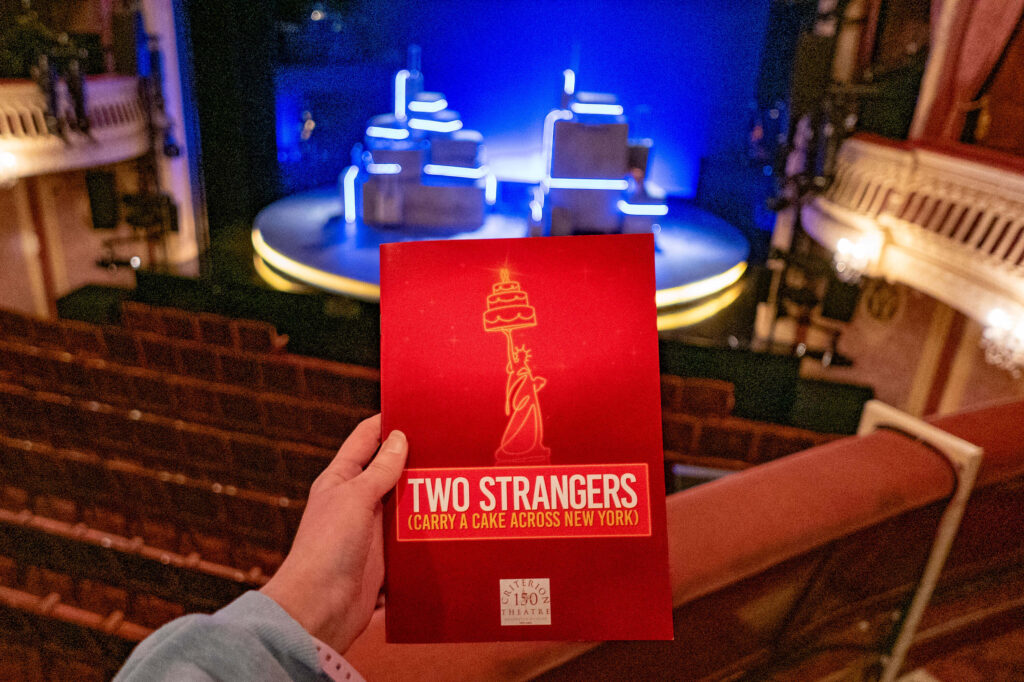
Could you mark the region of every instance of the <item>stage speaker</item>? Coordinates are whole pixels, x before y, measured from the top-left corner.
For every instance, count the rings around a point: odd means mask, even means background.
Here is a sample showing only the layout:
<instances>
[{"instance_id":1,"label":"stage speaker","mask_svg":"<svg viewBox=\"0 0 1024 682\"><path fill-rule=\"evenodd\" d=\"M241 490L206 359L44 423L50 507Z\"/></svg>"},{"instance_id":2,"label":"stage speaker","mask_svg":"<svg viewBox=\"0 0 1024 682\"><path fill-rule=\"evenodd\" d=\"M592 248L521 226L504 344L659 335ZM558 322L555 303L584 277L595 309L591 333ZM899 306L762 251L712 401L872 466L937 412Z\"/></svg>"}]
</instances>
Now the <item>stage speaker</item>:
<instances>
[{"instance_id":1,"label":"stage speaker","mask_svg":"<svg viewBox=\"0 0 1024 682\"><path fill-rule=\"evenodd\" d=\"M834 277L830 277L822 302L822 317L844 322L850 322L854 315L859 301L861 290L859 284L849 284L841 281Z\"/></svg>"},{"instance_id":2,"label":"stage speaker","mask_svg":"<svg viewBox=\"0 0 1024 682\"><path fill-rule=\"evenodd\" d=\"M87 171L85 178L91 212L93 228L103 230L116 228L120 220L119 200L114 173L107 171Z\"/></svg>"}]
</instances>

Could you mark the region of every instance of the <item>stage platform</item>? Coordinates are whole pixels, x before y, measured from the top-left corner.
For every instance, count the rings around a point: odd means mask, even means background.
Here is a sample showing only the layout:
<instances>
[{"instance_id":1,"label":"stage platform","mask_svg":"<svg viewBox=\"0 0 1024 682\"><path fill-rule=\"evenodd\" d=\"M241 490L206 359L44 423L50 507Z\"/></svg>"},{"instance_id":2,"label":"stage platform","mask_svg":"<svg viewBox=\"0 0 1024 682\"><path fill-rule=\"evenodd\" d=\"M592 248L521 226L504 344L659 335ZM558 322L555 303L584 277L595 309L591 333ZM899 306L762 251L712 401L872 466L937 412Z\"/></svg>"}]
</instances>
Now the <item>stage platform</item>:
<instances>
[{"instance_id":1,"label":"stage platform","mask_svg":"<svg viewBox=\"0 0 1024 682\"><path fill-rule=\"evenodd\" d=\"M341 197L334 186L291 195L268 206L257 215L252 233L257 271L273 287L285 290L300 290L308 286L367 301L379 300L379 245L386 242L438 239L515 238L528 236L526 213L499 210L489 213L483 226L475 230L441 230L385 229L344 221ZM669 214L659 219L655 234L657 250L655 259L659 329L676 328L699 322L727 307L740 295L737 283L746 271L749 245L739 230L720 218L680 201L669 203Z\"/></svg>"}]
</instances>

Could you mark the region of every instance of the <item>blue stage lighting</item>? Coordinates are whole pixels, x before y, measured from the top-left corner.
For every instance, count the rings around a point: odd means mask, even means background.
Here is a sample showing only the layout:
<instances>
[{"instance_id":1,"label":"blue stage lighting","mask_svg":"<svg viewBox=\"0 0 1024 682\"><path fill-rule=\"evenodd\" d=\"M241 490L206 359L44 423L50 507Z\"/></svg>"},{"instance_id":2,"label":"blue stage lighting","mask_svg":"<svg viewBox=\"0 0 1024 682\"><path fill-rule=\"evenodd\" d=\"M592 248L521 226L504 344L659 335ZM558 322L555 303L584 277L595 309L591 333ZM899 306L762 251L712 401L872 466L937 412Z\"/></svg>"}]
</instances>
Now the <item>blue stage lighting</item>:
<instances>
[{"instance_id":1,"label":"blue stage lighting","mask_svg":"<svg viewBox=\"0 0 1024 682\"><path fill-rule=\"evenodd\" d=\"M623 106L615 104L601 104L574 102L569 105L572 112L579 114L587 114L600 115L619 116L623 114Z\"/></svg>"},{"instance_id":2,"label":"blue stage lighting","mask_svg":"<svg viewBox=\"0 0 1024 682\"><path fill-rule=\"evenodd\" d=\"M627 202L624 200L619 200L616 205L620 212L626 215L641 216L663 216L668 214L668 206L663 204L635 204Z\"/></svg>"},{"instance_id":3,"label":"blue stage lighting","mask_svg":"<svg viewBox=\"0 0 1024 682\"><path fill-rule=\"evenodd\" d=\"M407 129L381 127L379 126L369 126L366 130L366 136L373 137L397 140L402 140L408 138L410 133Z\"/></svg>"},{"instance_id":4,"label":"blue stage lighting","mask_svg":"<svg viewBox=\"0 0 1024 682\"><path fill-rule=\"evenodd\" d=\"M412 118L409 121L409 127L418 130L433 132L444 133L454 132L462 128L463 124L461 120L443 121L436 121L428 119Z\"/></svg>"}]
</instances>

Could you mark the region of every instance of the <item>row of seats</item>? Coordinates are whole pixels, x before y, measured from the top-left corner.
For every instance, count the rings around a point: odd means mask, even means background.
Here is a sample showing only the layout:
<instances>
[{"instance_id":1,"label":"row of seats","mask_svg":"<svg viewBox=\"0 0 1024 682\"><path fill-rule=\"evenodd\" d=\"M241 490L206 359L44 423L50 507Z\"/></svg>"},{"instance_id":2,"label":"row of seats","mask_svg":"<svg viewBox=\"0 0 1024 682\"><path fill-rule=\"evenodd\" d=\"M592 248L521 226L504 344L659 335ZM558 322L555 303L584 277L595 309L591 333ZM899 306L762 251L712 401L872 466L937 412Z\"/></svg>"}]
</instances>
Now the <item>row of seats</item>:
<instances>
[{"instance_id":1,"label":"row of seats","mask_svg":"<svg viewBox=\"0 0 1024 682\"><path fill-rule=\"evenodd\" d=\"M689 414L662 412L663 442L667 461L729 469L737 469L773 460L842 437L834 434L824 434L798 428L728 416L696 416Z\"/></svg>"},{"instance_id":2,"label":"row of seats","mask_svg":"<svg viewBox=\"0 0 1024 682\"><path fill-rule=\"evenodd\" d=\"M247 589L258 588L279 565L294 535L310 485L357 422L378 409L378 372L279 353L284 341L267 325L130 305L124 308L125 328L0 314L0 406L0 659L17 658L0 662L0 679L109 679L136 642L157 626L187 611L213 611Z\"/></svg>"},{"instance_id":3,"label":"row of seats","mask_svg":"<svg viewBox=\"0 0 1024 682\"><path fill-rule=\"evenodd\" d=\"M147 545L142 537L129 538L93 528L81 523L74 524L34 514L27 510L17 512L0 508L0 555L24 563L122 588L126 591L148 593L181 605L188 611L214 611L249 589L259 589L267 579L261 568L255 567L245 571L205 559L197 552L186 555Z\"/></svg>"},{"instance_id":4,"label":"row of seats","mask_svg":"<svg viewBox=\"0 0 1024 682\"><path fill-rule=\"evenodd\" d=\"M76 404L69 399L44 393L27 394L8 387L0 396L7 400L12 420L33 431L22 434L28 437L42 437L57 444L83 448L93 441L132 457L132 452L146 464L173 470L186 469L207 479L224 481L234 475L247 484L276 492L302 495L328 460L330 452L297 446L278 446L265 439L193 425L135 411L119 410L92 402ZM754 464L774 459L835 438L806 430L726 416L675 414L665 411L662 419L665 450L675 453L675 462L681 455L699 464ZM41 406L34 410L30 404L33 400Z\"/></svg>"},{"instance_id":5,"label":"row of seats","mask_svg":"<svg viewBox=\"0 0 1024 682\"><path fill-rule=\"evenodd\" d=\"M360 421L372 415L375 410L287 397L186 377L174 376L154 370L126 366L104 360L81 358L65 352L0 341L0 369L12 378L39 389L66 393L134 409L149 411L169 417L335 449Z\"/></svg>"},{"instance_id":6,"label":"row of seats","mask_svg":"<svg viewBox=\"0 0 1024 682\"><path fill-rule=\"evenodd\" d=\"M122 365L147 368L168 373L251 388L266 392L374 409L379 408L379 372L366 368L288 354L270 355L242 351L204 342L190 335L149 332L144 325L136 325L129 331L116 327L89 324L72 320L44 320L0 310L5 325L0 325L0 336L29 345L62 350L78 355L107 359ZM712 379L661 375L662 409L687 414L721 416L730 414L735 404L734 386L729 382ZM161 315L181 318L185 326L197 324L202 314L160 308ZM126 310L136 308L139 304L127 304Z\"/></svg>"},{"instance_id":7,"label":"row of seats","mask_svg":"<svg viewBox=\"0 0 1024 682\"><path fill-rule=\"evenodd\" d=\"M62 603L95 613L121 612L128 621L153 629L184 614L186 609L181 605L148 593L131 591L102 582L42 567L30 557L25 561L0 554L0 585L43 597L59 593Z\"/></svg>"},{"instance_id":8,"label":"row of seats","mask_svg":"<svg viewBox=\"0 0 1024 682\"><path fill-rule=\"evenodd\" d=\"M194 478L278 494L305 497L311 484L329 462L333 454L331 450L196 424L126 408L40 391L12 384L0 383L0 432L13 437L49 443L54 446L92 452L104 458L129 460L153 469L183 473Z\"/></svg>"},{"instance_id":9,"label":"row of seats","mask_svg":"<svg viewBox=\"0 0 1024 682\"><path fill-rule=\"evenodd\" d=\"M674 375L662 374L661 381L662 410L666 412L696 415L725 416L730 415L735 405L734 385L730 382L714 379L682 377Z\"/></svg>"},{"instance_id":10,"label":"row of seats","mask_svg":"<svg viewBox=\"0 0 1024 682\"><path fill-rule=\"evenodd\" d=\"M99 613L64 603L60 594L56 593L40 596L12 587L0 586L0 680L109 680L134 646L151 632L150 628L125 620L123 612L117 610L107 613Z\"/></svg>"},{"instance_id":11,"label":"row of seats","mask_svg":"<svg viewBox=\"0 0 1024 682\"><path fill-rule=\"evenodd\" d=\"M257 320L232 318L210 313L186 311L178 308L153 306L133 301L124 301L121 310L121 323L127 329L151 332L177 338L188 339L239 350L266 353L278 352L285 349L289 336L279 334L273 325Z\"/></svg>"},{"instance_id":12,"label":"row of seats","mask_svg":"<svg viewBox=\"0 0 1024 682\"><path fill-rule=\"evenodd\" d=\"M195 549L219 562L225 547L206 547L205 539L231 538L225 563L234 566L259 566L268 573L273 572L288 549L305 505L304 501L197 480L181 474L153 470L122 460L105 460L93 454L58 448L43 443L0 436L0 471L5 471L5 485L24 491L26 498L24 506L38 513L55 516L54 505L39 506L40 499L55 498L72 502L73 511L69 522L84 521L99 528L122 535L140 535L147 541L175 552L188 553ZM244 541L267 549L269 553L258 559L237 556L232 550Z\"/></svg>"},{"instance_id":13,"label":"row of seats","mask_svg":"<svg viewBox=\"0 0 1024 682\"><path fill-rule=\"evenodd\" d=\"M133 367L141 367L203 380L230 384L261 391L376 410L379 405L379 372L372 369L290 354L264 354L248 352L193 340L186 340L141 330L127 330L114 326L95 325L78 321L41 319L0 310L0 338L28 345L65 351L85 357L94 357Z\"/></svg>"},{"instance_id":14,"label":"row of seats","mask_svg":"<svg viewBox=\"0 0 1024 682\"><path fill-rule=\"evenodd\" d=\"M75 660L76 652L57 651L53 657L59 659L50 661L37 645L29 645L8 641L0 641L0 680L16 680L20 682L62 682L66 680L74 680L78 682L108 682L116 668L107 669L101 663L94 660Z\"/></svg>"}]
</instances>

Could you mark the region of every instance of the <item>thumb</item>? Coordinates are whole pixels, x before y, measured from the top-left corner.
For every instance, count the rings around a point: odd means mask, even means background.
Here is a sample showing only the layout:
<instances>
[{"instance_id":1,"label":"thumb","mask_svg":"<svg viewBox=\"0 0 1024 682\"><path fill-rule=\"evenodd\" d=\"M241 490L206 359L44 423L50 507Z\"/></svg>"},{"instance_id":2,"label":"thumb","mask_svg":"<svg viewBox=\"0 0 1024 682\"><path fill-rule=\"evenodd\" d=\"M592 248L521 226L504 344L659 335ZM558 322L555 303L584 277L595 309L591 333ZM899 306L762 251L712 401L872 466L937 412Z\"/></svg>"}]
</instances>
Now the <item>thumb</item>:
<instances>
[{"instance_id":1,"label":"thumb","mask_svg":"<svg viewBox=\"0 0 1024 682\"><path fill-rule=\"evenodd\" d=\"M379 499L395 486L400 477L405 465L408 449L407 439L401 431L394 430L381 446L377 454L364 471L354 479L366 488L375 499Z\"/></svg>"}]
</instances>

